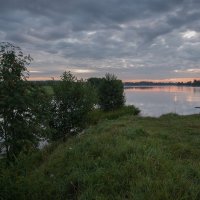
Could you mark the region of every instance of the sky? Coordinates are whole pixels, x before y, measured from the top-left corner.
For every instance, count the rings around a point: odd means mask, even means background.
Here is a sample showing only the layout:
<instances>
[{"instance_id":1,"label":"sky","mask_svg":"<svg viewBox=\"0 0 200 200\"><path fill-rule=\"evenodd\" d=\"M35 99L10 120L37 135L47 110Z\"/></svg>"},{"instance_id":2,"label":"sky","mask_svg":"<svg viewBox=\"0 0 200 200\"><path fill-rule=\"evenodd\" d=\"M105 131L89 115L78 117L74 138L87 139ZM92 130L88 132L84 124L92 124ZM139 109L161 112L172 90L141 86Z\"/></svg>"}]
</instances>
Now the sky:
<instances>
[{"instance_id":1,"label":"sky","mask_svg":"<svg viewBox=\"0 0 200 200\"><path fill-rule=\"evenodd\" d=\"M194 79L200 78L200 0L0 0L0 42L9 42L21 48L25 54L30 54L33 59L32 63L28 68L30 72L30 79L39 80L50 80L53 76L56 80L65 71L70 71L80 78L101 77L108 73L112 73L116 75L124 81L153 80L177 81Z\"/></svg>"}]
</instances>

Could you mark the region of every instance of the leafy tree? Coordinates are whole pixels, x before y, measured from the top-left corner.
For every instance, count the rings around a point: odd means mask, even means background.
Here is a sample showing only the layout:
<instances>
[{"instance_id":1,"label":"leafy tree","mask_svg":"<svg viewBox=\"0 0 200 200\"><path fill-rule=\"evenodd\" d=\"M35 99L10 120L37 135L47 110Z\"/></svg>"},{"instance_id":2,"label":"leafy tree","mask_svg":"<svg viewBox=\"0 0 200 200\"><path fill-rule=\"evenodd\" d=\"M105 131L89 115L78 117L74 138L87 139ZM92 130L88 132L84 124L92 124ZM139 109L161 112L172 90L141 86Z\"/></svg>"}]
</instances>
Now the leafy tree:
<instances>
[{"instance_id":1,"label":"leafy tree","mask_svg":"<svg viewBox=\"0 0 200 200\"><path fill-rule=\"evenodd\" d=\"M114 110L123 106L125 102L123 84L121 80L118 80L116 76L111 74L106 74L105 78L103 78L99 87L99 104L101 108L102 109L106 111L113 110Z\"/></svg>"},{"instance_id":2,"label":"leafy tree","mask_svg":"<svg viewBox=\"0 0 200 200\"><path fill-rule=\"evenodd\" d=\"M32 59L30 56L24 56L20 48L16 47L9 43L1 43L0 52L0 145L1 149L6 151L7 160L11 160L18 155L21 151L25 151L37 146L38 141L42 136L43 131L46 129L44 125L45 120L42 119L45 108L41 100L45 100L46 98L44 92L35 87L33 87L28 83L27 78L29 75L26 66L29 65Z\"/></svg>"},{"instance_id":3,"label":"leafy tree","mask_svg":"<svg viewBox=\"0 0 200 200\"><path fill-rule=\"evenodd\" d=\"M61 77L61 81L54 85L54 90L55 96L53 102L53 118L51 122L51 126L55 129L52 139L55 140L61 139L65 140L69 136L76 133L84 128L86 123L86 117L89 111L93 109L95 101L95 94L92 87L87 83L82 80L79 80L69 72L64 72Z\"/></svg>"},{"instance_id":4,"label":"leafy tree","mask_svg":"<svg viewBox=\"0 0 200 200\"><path fill-rule=\"evenodd\" d=\"M101 83L103 79L101 78L92 77L87 80L87 81L98 90Z\"/></svg>"}]
</instances>

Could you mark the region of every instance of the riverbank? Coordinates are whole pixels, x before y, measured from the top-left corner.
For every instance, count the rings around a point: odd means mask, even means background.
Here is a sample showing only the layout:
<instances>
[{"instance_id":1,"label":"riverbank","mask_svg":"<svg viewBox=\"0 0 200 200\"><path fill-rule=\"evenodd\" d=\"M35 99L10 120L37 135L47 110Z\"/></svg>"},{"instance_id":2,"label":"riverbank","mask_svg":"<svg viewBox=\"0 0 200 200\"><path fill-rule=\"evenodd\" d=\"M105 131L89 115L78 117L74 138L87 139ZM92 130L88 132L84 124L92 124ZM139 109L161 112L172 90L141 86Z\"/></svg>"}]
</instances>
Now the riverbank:
<instances>
[{"instance_id":1,"label":"riverbank","mask_svg":"<svg viewBox=\"0 0 200 200\"><path fill-rule=\"evenodd\" d=\"M113 119L103 119L96 124L87 129L84 133L70 139L65 143L55 144L46 148L42 151L33 153L28 156L22 155L15 166L1 170L0 186L2 199L109 199L160 199L164 200L175 199L200 199L200 128L200 115L180 116L172 114L168 114L157 118L133 116L134 115L126 115Z\"/></svg>"}]
</instances>

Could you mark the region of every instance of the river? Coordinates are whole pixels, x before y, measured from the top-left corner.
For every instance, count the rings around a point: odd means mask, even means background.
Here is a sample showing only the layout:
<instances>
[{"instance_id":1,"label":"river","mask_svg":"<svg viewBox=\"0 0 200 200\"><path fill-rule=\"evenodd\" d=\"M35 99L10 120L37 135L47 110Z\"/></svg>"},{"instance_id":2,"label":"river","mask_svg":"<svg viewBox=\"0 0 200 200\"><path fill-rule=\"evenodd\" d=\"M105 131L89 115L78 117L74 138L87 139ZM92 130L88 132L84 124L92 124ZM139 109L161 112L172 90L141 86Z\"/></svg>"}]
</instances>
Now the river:
<instances>
[{"instance_id":1,"label":"river","mask_svg":"<svg viewBox=\"0 0 200 200\"><path fill-rule=\"evenodd\" d=\"M182 115L195 114L200 113L200 109L194 107L200 107L200 87L186 87L170 86L148 87L150 86L144 87L137 87L129 88L125 89L126 103L128 105L134 105L140 109L141 111L141 115L144 116L152 116L157 117L163 114L170 113L176 113Z\"/></svg>"}]
</instances>

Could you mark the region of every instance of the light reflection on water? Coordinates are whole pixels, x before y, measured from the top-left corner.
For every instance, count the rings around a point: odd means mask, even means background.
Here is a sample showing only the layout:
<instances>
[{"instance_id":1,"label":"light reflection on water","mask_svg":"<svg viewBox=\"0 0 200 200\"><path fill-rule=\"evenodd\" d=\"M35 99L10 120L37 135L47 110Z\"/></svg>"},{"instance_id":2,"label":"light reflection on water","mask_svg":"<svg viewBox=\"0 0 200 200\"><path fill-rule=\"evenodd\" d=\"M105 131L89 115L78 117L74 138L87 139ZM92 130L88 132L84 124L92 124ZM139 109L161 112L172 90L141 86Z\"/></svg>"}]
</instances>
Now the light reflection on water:
<instances>
[{"instance_id":1,"label":"light reflection on water","mask_svg":"<svg viewBox=\"0 0 200 200\"><path fill-rule=\"evenodd\" d=\"M175 113L182 115L200 113L200 109L194 107L200 107L200 87L188 87L166 86L161 86L159 87L137 87L129 88L125 89L126 103L128 105L134 105L139 108L140 108L141 112L141 115L146 116L160 116L160 115L172 112Z\"/></svg>"}]
</instances>

